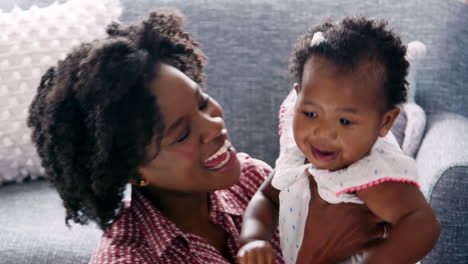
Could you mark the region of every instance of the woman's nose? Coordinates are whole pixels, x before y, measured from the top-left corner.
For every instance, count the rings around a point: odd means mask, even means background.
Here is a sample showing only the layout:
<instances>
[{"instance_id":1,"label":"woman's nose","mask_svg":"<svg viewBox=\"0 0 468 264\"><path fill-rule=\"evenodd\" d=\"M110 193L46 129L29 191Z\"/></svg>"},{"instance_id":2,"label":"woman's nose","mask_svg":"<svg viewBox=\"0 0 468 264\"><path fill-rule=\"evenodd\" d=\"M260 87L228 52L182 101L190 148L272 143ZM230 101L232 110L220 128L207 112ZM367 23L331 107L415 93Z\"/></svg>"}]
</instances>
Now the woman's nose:
<instances>
[{"instance_id":1,"label":"woman's nose","mask_svg":"<svg viewBox=\"0 0 468 264\"><path fill-rule=\"evenodd\" d=\"M202 143L207 143L212 141L222 134L224 129L225 129L224 119L220 116L212 116L208 115L204 114L206 115L202 115L203 122L201 136Z\"/></svg>"}]
</instances>

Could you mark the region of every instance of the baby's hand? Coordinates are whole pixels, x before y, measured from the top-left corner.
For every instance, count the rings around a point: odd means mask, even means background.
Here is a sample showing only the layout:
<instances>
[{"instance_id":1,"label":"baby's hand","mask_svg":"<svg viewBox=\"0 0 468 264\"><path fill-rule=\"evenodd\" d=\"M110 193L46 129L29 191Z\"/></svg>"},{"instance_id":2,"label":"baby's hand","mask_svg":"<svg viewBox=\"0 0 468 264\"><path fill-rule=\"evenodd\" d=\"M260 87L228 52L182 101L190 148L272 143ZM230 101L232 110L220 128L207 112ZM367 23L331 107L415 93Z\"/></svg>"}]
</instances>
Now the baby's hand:
<instances>
[{"instance_id":1,"label":"baby's hand","mask_svg":"<svg viewBox=\"0 0 468 264\"><path fill-rule=\"evenodd\" d=\"M261 240L253 240L244 245L239 251L237 255L238 263L241 264L275 264L275 257L273 249L269 242Z\"/></svg>"}]
</instances>

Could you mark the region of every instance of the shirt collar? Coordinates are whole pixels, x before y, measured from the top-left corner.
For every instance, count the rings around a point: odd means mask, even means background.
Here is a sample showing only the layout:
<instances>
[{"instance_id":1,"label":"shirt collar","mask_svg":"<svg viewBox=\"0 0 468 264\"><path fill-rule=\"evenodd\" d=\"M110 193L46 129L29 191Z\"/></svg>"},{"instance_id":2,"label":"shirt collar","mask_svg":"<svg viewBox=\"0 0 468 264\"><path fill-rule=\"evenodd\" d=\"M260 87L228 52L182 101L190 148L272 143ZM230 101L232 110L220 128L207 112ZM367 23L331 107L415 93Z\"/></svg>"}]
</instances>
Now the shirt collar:
<instances>
[{"instance_id":1,"label":"shirt collar","mask_svg":"<svg viewBox=\"0 0 468 264\"><path fill-rule=\"evenodd\" d=\"M171 221L161 214L161 212L136 188L132 188L132 198L131 205L138 221L140 229L151 249L156 253L158 257L162 257L165 251L177 237L185 237L183 232Z\"/></svg>"},{"instance_id":2,"label":"shirt collar","mask_svg":"<svg viewBox=\"0 0 468 264\"><path fill-rule=\"evenodd\" d=\"M245 192L237 185L234 185L229 188L230 189L220 190L210 193L210 198L211 206L210 211L220 212L222 213L226 213L237 216L242 216L245 210L245 206L240 202L238 197L236 197L236 193L241 193Z\"/></svg>"},{"instance_id":3,"label":"shirt collar","mask_svg":"<svg viewBox=\"0 0 468 264\"><path fill-rule=\"evenodd\" d=\"M181 237L185 239L187 237L184 232L179 229L174 223L161 214L161 212L147 199L143 193L136 188L132 188L132 195L131 206L136 216L140 229L149 245L152 250L156 253L158 257L162 257L165 251L173 242L177 237ZM235 193L237 191L241 194L242 190L228 190L240 188L235 185L225 190L220 190L210 193L210 212L225 213L237 216L242 216L245 208L236 198Z\"/></svg>"}]
</instances>

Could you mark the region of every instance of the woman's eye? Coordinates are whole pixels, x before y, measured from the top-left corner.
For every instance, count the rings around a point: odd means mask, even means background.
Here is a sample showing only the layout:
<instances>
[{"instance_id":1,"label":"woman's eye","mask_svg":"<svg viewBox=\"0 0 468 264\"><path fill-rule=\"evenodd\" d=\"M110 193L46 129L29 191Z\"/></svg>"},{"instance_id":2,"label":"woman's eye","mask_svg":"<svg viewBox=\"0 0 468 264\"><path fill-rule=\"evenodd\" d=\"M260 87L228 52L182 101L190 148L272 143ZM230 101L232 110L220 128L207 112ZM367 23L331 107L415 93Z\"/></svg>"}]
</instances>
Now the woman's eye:
<instances>
[{"instance_id":1,"label":"woman's eye","mask_svg":"<svg viewBox=\"0 0 468 264\"><path fill-rule=\"evenodd\" d=\"M316 118L318 115L314 112L304 112L305 115L310 118Z\"/></svg>"},{"instance_id":2,"label":"woman's eye","mask_svg":"<svg viewBox=\"0 0 468 264\"><path fill-rule=\"evenodd\" d=\"M188 129L187 129L182 136L176 139L173 143L173 144L176 143L180 143L184 141L190 134L190 130Z\"/></svg>"},{"instance_id":3,"label":"woman's eye","mask_svg":"<svg viewBox=\"0 0 468 264\"><path fill-rule=\"evenodd\" d=\"M199 105L199 109L202 110L206 109L209 103L210 97L208 95L204 95L202 103Z\"/></svg>"},{"instance_id":4,"label":"woman's eye","mask_svg":"<svg viewBox=\"0 0 468 264\"><path fill-rule=\"evenodd\" d=\"M349 125L353 123L349 120L347 119L340 119L340 123L343 125Z\"/></svg>"}]
</instances>

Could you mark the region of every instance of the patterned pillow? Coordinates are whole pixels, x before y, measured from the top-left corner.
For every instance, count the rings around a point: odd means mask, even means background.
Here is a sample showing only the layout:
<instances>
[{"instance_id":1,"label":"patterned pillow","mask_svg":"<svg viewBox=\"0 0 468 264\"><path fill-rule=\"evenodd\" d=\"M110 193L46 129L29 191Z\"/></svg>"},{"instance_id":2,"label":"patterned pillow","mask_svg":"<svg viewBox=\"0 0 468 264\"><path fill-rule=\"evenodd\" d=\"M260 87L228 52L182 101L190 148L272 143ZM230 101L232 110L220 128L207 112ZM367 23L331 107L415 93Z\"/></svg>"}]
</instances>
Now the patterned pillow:
<instances>
[{"instance_id":1,"label":"patterned pillow","mask_svg":"<svg viewBox=\"0 0 468 264\"><path fill-rule=\"evenodd\" d=\"M426 55L426 46L421 42L417 41L413 41L408 44L406 56L410 64L409 72L407 78L409 84L408 91L408 102L400 107L401 112L400 113L391 129L404 153L412 157L416 156L418 150L423 137L426 123L426 116L424 110L415 102L416 84L416 78L419 61Z\"/></svg>"},{"instance_id":2,"label":"patterned pillow","mask_svg":"<svg viewBox=\"0 0 468 264\"><path fill-rule=\"evenodd\" d=\"M17 7L9 12L0 11L0 164L0 184L11 181L20 182L26 178L34 179L44 174L31 140L30 131L26 124L27 109L35 93L42 74L59 59L63 59L68 50L82 42L104 37L106 24L117 20L121 12L120 0L70 0L60 4L56 2L49 6L42 8L34 6L27 10L23 10Z\"/></svg>"}]
</instances>

